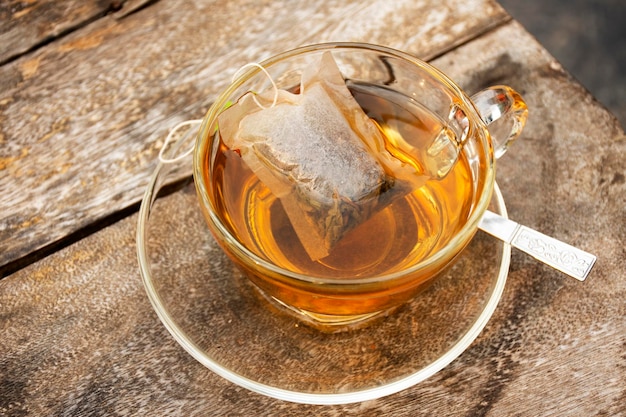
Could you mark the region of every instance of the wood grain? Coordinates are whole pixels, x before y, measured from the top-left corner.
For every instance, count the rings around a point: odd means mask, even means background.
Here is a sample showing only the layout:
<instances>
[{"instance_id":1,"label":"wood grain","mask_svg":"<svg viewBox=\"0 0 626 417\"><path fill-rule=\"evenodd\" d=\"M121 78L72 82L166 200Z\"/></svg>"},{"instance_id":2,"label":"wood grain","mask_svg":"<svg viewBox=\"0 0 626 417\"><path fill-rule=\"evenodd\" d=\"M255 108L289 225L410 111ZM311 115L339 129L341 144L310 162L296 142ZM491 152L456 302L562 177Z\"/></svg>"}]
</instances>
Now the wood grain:
<instances>
[{"instance_id":1,"label":"wood grain","mask_svg":"<svg viewBox=\"0 0 626 417\"><path fill-rule=\"evenodd\" d=\"M0 413L15 415L144 415L425 416L535 416L626 415L626 321L626 275L626 259L623 244L626 239L626 189L622 157L626 152L626 137L615 119L580 86L518 25L512 22L458 48L433 61L471 92L495 83L510 84L523 94L532 112L523 136L498 163L498 177L511 217L600 256L597 265L585 284L569 279L515 251L505 293L490 323L471 347L445 369L424 382L402 392L376 400L341 406L306 406L266 398L229 383L203 367L177 345L157 319L142 288L135 257L135 215L94 234L0 281L0 305L2 309L0 348ZM173 221L196 200L192 186L161 201Z\"/></svg>"},{"instance_id":2,"label":"wood grain","mask_svg":"<svg viewBox=\"0 0 626 417\"><path fill-rule=\"evenodd\" d=\"M434 57L509 19L503 10L492 0L476 0L459 5L456 1L327 1L215 1L205 2L161 1L120 20L108 15L34 52L0 67L0 176L0 268L97 222L139 201L167 131L182 120L202 117L216 93L227 84L236 69L247 63L302 44L325 41L363 41L397 47L424 58Z\"/></svg>"},{"instance_id":3,"label":"wood grain","mask_svg":"<svg viewBox=\"0 0 626 417\"><path fill-rule=\"evenodd\" d=\"M33 0L25 1L8 0L0 3L0 20L2 24L0 28L0 65L83 26L88 24L110 12L116 12L116 16L120 16L130 13L140 7L147 0L113 0L109 1L93 0L85 0L81 1L73 0L51 1L52 0L37 1Z\"/></svg>"}]
</instances>

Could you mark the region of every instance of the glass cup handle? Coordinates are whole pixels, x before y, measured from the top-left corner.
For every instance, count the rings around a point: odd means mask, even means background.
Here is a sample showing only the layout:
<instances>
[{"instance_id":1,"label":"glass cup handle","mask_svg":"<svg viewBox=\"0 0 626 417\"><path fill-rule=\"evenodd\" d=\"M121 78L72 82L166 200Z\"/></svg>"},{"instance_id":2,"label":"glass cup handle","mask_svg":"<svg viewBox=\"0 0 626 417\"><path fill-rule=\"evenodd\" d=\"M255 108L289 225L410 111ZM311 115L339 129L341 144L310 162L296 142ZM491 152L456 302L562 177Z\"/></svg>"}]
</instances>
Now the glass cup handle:
<instances>
[{"instance_id":1,"label":"glass cup handle","mask_svg":"<svg viewBox=\"0 0 626 417\"><path fill-rule=\"evenodd\" d=\"M486 126L491 136L494 150L494 154L496 158L501 157L520 134L526 122L528 114L527 105L518 93L509 87L499 85L484 89L471 97L473 102Z\"/></svg>"}]
</instances>

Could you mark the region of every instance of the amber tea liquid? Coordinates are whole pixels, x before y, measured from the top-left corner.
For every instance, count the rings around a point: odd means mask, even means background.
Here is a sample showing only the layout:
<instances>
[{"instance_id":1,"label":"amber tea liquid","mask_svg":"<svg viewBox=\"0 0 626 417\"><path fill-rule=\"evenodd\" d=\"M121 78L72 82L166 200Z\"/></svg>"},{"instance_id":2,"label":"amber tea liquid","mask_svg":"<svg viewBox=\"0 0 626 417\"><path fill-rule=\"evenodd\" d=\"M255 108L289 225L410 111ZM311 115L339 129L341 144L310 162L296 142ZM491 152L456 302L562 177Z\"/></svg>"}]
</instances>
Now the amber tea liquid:
<instances>
[{"instance_id":1,"label":"amber tea liquid","mask_svg":"<svg viewBox=\"0 0 626 417\"><path fill-rule=\"evenodd\" d=\"M237 152L227 148L221 141L213 167L212 197L219 217L242 244L260 257L287 270L321 280L330 279L346 282L366 278L373 282L366 284L319 285L289 279L267 271L259 271L254 264L242 265L249 273L250 277L266 294L288 305L322 320L333 315L349 317L375 313L410 298L431 278L432 271L423 270L397 280L380 282L368 278L395 273L413 265L444 245L464 224L470 213L474 190L473 180L468 161L462 152L453 168L444 179L427 181L426 185L398 198L351 231L334 246L328 256L313 262L298 239L280 202L245 164ZM415 148L424 148L441 132L444 125L440 119L403 95L374 85L349 85L352 94L368 116L376 122L384 136L400 135Z\"/></svg>"}]
</instances>

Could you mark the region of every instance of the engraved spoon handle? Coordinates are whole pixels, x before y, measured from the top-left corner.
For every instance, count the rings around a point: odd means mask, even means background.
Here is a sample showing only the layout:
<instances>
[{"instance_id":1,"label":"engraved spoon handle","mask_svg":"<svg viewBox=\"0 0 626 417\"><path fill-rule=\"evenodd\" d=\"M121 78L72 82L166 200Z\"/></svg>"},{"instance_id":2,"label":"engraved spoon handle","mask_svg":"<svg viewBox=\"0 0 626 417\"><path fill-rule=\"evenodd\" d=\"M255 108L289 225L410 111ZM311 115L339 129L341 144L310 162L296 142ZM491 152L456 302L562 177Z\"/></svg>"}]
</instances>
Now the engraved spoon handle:
<instances>
[{"instance_id":1,"label":"engraved spoon handle","mask_svg":"<svg viewBox=\"0 0 626 417\"><path fill-rule=\"evenodd\" d=\"M493 236L532 256L536 259L580 281L584 281L594 265L597 258L591 254L508 219L490 211L486 211L479 225L480 229Z\"/></svg>"}]
</instances>

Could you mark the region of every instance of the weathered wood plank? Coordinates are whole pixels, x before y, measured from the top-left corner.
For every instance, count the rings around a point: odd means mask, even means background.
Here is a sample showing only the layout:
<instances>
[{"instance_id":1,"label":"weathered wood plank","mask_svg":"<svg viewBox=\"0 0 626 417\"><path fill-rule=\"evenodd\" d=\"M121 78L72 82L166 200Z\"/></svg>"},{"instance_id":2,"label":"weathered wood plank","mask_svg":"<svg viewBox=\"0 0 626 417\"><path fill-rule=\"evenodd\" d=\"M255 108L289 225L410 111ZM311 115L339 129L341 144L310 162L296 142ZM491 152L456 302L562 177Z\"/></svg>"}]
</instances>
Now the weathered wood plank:
<instances>
[{"instance_id":1,"label":"weathered wood plank","mask_svg":"<svg viewBox=\"0 0 626 417\"><path fill-rule=\"evenodd\" d=\"M598 263L588 281L581 285L520 253L514 252L506 291L500 307L482 339L473 348L477 355L492 358L465 369L456 377L461 381L476 372L483 374L484 385L474 393L484 401L475 403L467 414L510 415L622 415L626 413L626 380L624 350L626 339L626 306L623 301L626 294L626 259L623 244L626 239L626 171L622 162L626 151L626 137L618 121L581 86L541 47L520 30L517 24L511 24L469 45L446 55L434 62L470 92L499 83L510 85L519 91L529 104L529 118L522 136L498 162L498 181L506 200L510 216L523 223L598 255Z\"/></svg>"},{"instance_id":2,"label":"weathered wood plank","mask_svg":"<svg viewBox=\"0 0 626 417\"><path fill-rule=\"evenodd\" d=\"M97 19L109 12L117 11L116 15L122 16L140 7L139 3L145 3L146 0L129 1L125 0L113 0L109 1L95 0L65 0L23 1L10 0L0 2L0 65L16 57L58 37ZM128 7L123 6L125 2L129 3Z\"/></svg>"},{"instance_id":3,"label":"weathered wood plank","mask_svg":"<svg viewBox=\"0 0 626 417\"><path fill-rule=\"evenodd\" d=\"M365 41L400 48L425 58L435 56L509 18L493 0L477 0L460 5L455 1L390 2L386 0L249 2L220 0L208 2L163 1L120 20L108 16L44 48L0 68L0 237L0 268L138 201L167 130L184 119L201 117L215 95L241 65L302 44L324 41Z\"/></svg>"},{"instance_id":4,"label":"weathered wood plank","mask_svg":"<svg viewBox=\"0 0 626 417\"><path fill-rule=\"evenodd\" d=\"M437 59L434 63L471 91L496 83L510 84L524 94L531 110L529 122L521 138L499 164L499 181L512 217L600 256L588 282L580 283L563 276L515 251L506 290L494 317L473 345L447 368L421 384L397 394L361 404L326 407L296 405L265 398L228 383L199 365L177 345L156 318L142 289L136 265L134 243L136 215L130 217L91 236L0 281L0 304L2 312L0 347L0 399L0 413L44 415L295 415L345 416L520 415L625 415L624 400L626 381L624 370L626 263L623 244L626 239L626 184L622 158L626 153L626 138L615 118L606 111L551 58L517 23L508 24ZM190 210L195 199L192 187L162 200L173 219Z\"/></svg>"}]
</instances>

